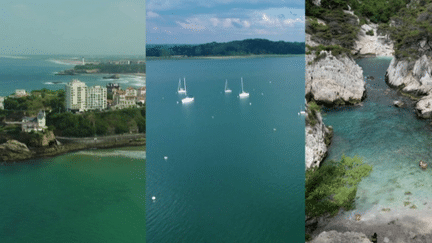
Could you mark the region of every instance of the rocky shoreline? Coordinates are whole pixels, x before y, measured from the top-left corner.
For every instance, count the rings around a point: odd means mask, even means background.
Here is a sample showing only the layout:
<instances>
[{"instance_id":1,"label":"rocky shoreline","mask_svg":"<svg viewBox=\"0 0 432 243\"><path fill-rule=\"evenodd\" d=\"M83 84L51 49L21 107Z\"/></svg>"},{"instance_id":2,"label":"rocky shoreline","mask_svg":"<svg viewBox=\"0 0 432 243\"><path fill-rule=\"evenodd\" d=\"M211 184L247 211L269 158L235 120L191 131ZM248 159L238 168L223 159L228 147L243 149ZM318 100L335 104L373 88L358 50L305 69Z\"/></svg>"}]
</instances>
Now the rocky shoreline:
<instances>
[{"instance_id":1,"label":"rocky shoreline","mask_svg":"<svg viewBox=\"0 0 432 243\"><path fill-rule=\"evenodd\" d=\"M135 139L125 139L117 141L107 141L96 143L70 143L58 145L59 144L53 144L49 146L41 147L28 148L25 144L15 140L10 140L0 145L0 162L7 163L24 161L32 159L37 159L57 156L62 154L84 150L93 149L103 149L124 147L135 146L146 146L146 138L137 138Z\"/></svg>"}]
</instances>

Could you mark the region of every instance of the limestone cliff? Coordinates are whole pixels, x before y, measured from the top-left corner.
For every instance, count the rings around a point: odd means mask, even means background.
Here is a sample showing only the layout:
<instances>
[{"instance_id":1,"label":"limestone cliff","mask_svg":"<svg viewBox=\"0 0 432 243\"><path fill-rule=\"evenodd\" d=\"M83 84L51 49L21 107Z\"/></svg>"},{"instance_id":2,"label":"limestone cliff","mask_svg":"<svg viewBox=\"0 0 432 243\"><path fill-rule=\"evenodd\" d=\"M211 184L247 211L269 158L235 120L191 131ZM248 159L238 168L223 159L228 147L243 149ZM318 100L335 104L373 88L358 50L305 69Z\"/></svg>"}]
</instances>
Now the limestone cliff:
<instances>
[{"instance_id":1,"label":"limestone cliff","mask_svg":"<svg viewBox=\"0 0 432 243\"><path fill-rule=\"evenodd\" d=\"M388 35L378 35L378 25L371 23L362 25L357 37L353 50L354 50L354 53L362 55L374 54L376 56L393 56L393 44ZM367 33L372 33L372 35L366 34Z\"/></svg>"},{"instance_id":2,"label":"limestone cliff","mask_svg":"<svg viewBox=\"0 0 432 243\"><path fill-rule=\"evenodd\" d=\"M337 57L333 56L330 52L325 51L321 51L320 56L326 56L317 60L316 59L314 54L306 55L306 99L309 101L314 100L319 104L323 104L328 106L352 104L360 103L366 96L365 82L363 79L363 72L360 66L358 66L352 58L344 54Z\"/></svg>"},{"instance_id":3,"label":"limestone cliff","mask_svg":"<svg viewBox=\"0 0 432 243\"><path fill-rule=\"evenodd\" d=\"M331 138L333 134L332 128L325 126L322 120L321 114L318 112L316 112L315 124L312 124L308 121L305 128L305 150L306 170L312 167L319 166L324 159L327 155L328 147L330 144ZM308 116L312 115L308 110Z\"/></svg>"},{"instance_id":4,"label":"limestone cliff","mask_svg":"<svg viewBox=\"0 0 432 243\"><path fill-rule=\"evenodd\" d=\"M417 102L416 107L417 115L422 118L431 118L432 110L431 103L432 105L432 59L426 55L423 55L415 61L399 60L395 57L391 62L387 70L386 77L386 81L390 86L398 88L403 92L419 97L420 100ZM421 43L419 43L420 47Z\"/></svg>"}]
</instances>

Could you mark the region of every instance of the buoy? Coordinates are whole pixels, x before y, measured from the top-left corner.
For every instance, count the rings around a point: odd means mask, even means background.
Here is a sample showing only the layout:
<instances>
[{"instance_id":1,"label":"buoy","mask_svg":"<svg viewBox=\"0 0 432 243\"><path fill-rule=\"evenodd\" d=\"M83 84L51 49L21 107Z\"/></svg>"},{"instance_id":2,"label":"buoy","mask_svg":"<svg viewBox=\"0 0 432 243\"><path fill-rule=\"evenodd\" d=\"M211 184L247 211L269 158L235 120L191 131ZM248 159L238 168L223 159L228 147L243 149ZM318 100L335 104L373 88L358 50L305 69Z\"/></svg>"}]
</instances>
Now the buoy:
<instances>
[{"instance_id":1,"label":"buoy","mask_svg":"<svg viewBox=\"0 0 432 243\"><path fill-rule=\"evenodd\" d=\"M152 200L155 200L157 198L154 196L152 196Z\"/></svg>"},{"instance_id":2,"label":"buoy","mask_svg":"<svg viewBox=\"0 0 432 243\"><path fill-rule=\"evenodd\" d=\"M276 131L276 128L273 128L273 131Z\"/></svg>"},{"instance_id":3,"label":"buoy","mask_svg":"<svg viewBox=\"0 0 432 243\"><path fill-rule=\"evenodd\" d=\"M248 104L251 105L251 103Z\"/></svg>"},{"instance_id":4,"label":"buoy","mask_svg":"<svg viewBox=\"0 0 432 243\"><path fill-rule=\"evenodd\" d=\"M167 160L168 158L168 156L164 156L164 159Z\"/></svg>"}]
</instances>

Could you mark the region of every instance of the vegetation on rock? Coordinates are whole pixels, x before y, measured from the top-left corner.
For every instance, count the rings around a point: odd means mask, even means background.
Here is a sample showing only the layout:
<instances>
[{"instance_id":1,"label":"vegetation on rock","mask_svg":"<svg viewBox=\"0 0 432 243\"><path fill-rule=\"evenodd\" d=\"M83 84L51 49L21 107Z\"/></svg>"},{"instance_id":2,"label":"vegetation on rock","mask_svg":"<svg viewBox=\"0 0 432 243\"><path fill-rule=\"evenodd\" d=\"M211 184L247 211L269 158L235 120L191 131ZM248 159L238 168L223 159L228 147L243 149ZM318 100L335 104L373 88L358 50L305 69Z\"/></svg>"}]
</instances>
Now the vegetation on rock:
<instances>
[{"instance_id":1,"label":"vegetation on rock","mask_svg":"<svg viewBox=\"0 0 432 243\"><path fill-rule=\"evenodd\" d=\"M361 158L356 156L353 158L343 156L340 162L328 161L319 168L315 167L306 171L306 187L305 196L306 216L311 217L318 217L327 214L334 215L338 213L340 209L351 210L354 208L354 201L357 190L357 186L361 180L363 178L369 175L372 170L371 166L363 163Z\"/></svg>"}]
</instances>

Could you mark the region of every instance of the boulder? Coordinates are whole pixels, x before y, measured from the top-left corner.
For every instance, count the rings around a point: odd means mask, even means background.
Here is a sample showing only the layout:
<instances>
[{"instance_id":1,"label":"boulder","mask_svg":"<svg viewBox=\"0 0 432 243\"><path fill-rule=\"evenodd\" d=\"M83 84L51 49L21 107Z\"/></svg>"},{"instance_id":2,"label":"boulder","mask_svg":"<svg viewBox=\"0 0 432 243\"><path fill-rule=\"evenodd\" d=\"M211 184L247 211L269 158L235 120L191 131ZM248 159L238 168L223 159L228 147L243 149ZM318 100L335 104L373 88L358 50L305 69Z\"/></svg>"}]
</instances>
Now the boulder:
<instances>
[{"instance_id":1,"label":"boulder","mask_svg":"<svg viewBox=\"0 0 432 243\"><path fill-rule=\"evenodd\" d=\"M0 161L10 161L23 160L28 159L32 157L32 153L25 144L19 142L15 140L10 140L0 145Z\"/></svg>"},{"instance_id":2,"label":"boulder","mask_svg":"<svg viewBox=\"0 0 432 243\"><path fill-rule=\"evenodd\" d=\"M404 102L400 101L393 101L394 106L399 107L399 108L404 106L406 104Z\"/></svg>"},{"instance_id":3,"label":"boulder","mask_svg":"<svg viewBox=\"0 0 432 243\"><path fill-rule=\"evenodd\" d=\"M421 160L420 159L419 166L420 168L424 170L428 169L427 168L427 163Z\"/></svg>"}]
</instances>

